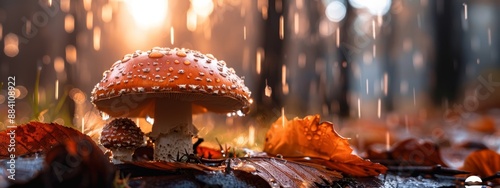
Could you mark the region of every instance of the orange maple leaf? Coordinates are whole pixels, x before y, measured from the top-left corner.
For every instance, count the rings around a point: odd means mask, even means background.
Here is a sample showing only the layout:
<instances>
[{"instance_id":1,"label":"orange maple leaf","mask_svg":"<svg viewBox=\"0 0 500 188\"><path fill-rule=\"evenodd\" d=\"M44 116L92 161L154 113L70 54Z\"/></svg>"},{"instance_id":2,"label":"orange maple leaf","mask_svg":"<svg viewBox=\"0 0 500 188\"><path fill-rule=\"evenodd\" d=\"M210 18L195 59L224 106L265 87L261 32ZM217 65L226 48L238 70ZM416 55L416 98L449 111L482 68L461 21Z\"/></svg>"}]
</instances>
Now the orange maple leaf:
<instances>
[{"instance_id":1,"label":"orange maple leaf","mask_svg":"<svg viewBox=\"0 0 500 188\"><path fill-rule=\"evenodd\" d=\"M483 149L485 150L480 150L472 152L469 156L465 159L463 167L460 169L464 170L469 171L473 174L479 175L480 176L484 178L485 177L491 176L500 171L500 155L496 152L492 150L488 149Z\"/></svg>"},{"instance_id":2,"label":"orange maple leaf","mask_svg":"<svg viewBox=\"0 0 500 188\"><path fill-rule=\"evenodd\" d=\"M271 127L266 136L266 141L264 147L264 152L273 155L281 154L289 160L306 163L319 163L331 169L336 170L355 176L372 176L384 173L387 169L385 166L365 160L358 156L352 153L353 150L348 142L348 139L341 136L335 131L332 123L328 122L320 122L320 115L311 115L302 119L296 118L290 121L283 117L279 118ZM306 160L304 157L312 158Z\"/></svg>"}]
</instances>

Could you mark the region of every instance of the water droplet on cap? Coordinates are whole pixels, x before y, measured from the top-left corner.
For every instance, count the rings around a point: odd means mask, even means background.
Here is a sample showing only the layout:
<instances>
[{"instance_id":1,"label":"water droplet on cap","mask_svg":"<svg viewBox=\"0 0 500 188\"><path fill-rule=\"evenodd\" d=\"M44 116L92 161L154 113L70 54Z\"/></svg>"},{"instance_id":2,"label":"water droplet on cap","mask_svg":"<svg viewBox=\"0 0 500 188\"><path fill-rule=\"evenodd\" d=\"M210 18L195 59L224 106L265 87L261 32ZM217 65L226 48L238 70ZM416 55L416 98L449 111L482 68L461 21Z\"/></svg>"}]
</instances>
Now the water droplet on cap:
<instances>
[{"instance_id":1,"label":"water droplet on cap","mask_svg":"<svg viewBox=\"0 0 500 188\"><path fill-rule=\"evenodd\" d=\"M126 55L126 57L125 55L121 61L123 62L121 63L124 63L130 60L131 59L130 56Z\"/></svg>"},{"instance_id":2,"label":"water droplet on cap","mask_svg":"<svg viewBox=\"0 0 500 188\"><path fill-rule=\"evenodd\" d=\"M177 51L176 55L180 57L186 57L187 55L185 51L181 50Z\"/></svg>"},{"instance_id":3,"label":"water droplet on cap","mask_svg":"<svg viewBox=\"0 0 500 188\"><path fill-rule=\"evenodd\" d=\"M156 51L151 52L148 56L148 57L153 58L160 58L164 56L164 54L160 52Z\"/></svg>"}]
</instances>

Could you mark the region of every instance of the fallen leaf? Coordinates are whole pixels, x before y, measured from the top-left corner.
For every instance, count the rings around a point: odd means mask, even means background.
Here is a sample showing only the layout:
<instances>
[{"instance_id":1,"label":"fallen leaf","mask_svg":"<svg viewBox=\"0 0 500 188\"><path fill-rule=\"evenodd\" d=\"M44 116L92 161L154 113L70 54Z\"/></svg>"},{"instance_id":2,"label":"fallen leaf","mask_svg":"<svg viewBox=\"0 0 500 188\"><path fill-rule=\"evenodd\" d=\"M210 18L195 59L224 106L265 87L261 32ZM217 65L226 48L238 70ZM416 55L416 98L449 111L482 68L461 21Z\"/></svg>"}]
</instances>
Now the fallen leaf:
<instances>
[{"instance_id":1,"label":"fallen leaf","mask_svg":"<svg viewBox=\"0 0 500 188\"><path fill-rule=\"evenodd\" d=\"M223 158L221 150L208 147L204 146L199 146L197 147L196 148L197 152L197 156L202 158L211 159L219 159Z\"/></svg>"},{"instance_id":2,"label":"fallen leaf","mask_svg":"<svg viewBox=\"0 0 500 188\"><path fill-rule=\"evenodd\" d=\"M19 125L15 128L6 129L0 133L0 158L9 158L11 154L18 156L33 154L37 152L45 153L54 147L60 144L64 144L69 139L84 139L95 145L95 142L89 137L74 129L54 123L29 122L28 124Z\"/></svg>"},{"instance_id":3,"label":"fallen leaf","mask_svg":"<svg viewBox=\"0 0 500 188\"><path fill-rule=\"evenodd\" d=\"M307 116L303 119L295 118L289 122L285 117L279 118L271 127L266 136L266 141L264 147L264 152L273 155L281 155L288 159L306 163L319 163L333 170L337 170L355 176L372 176L384 173L387 169L385 166L365 160L354 154L352 154L353 150L350 146L348 139L341 136L335 131L332 123L328 122L320 122L320 115L314 115L312 116ZM314 160L304 160L303 156L313 159Z\"/></svg>"},{"instance_id":4,"label":"fallen leaf","mask_svg":"<svg viewBox=\"0 0 500 188\"><path fill-rule=\"evenodd\" d=\"M421 166L431 166L440 165L447 168L447 164L443 162L438 145L432 142L432 141L414 138L410 138L405 140L400 141L394 144L389 151L378 151L373 148L369 148L367 152L370 159L384 161L392 163L391 165Z\"/></svg>"},{"instance_id":5,"label":"fallen leaf","mask_svg":"<svg viewBox=\"0 0 500 188\"><path fill-rule=\"evenodd\" d=\"M133 177L140 173L151 171L156 173L160 172L175 173L181 172L185 176L189 174L201 174L205 173L213 175L223 172L228 175L240 178L244 171L248 176L241 178L252 183L265 181L271 187L331 187L335 182L340 180L343 176L338 172L326 169L322 166L313 164L308 165L298 162L266 157L253 157L249 158L227 158L225 165L213 167L202 164L195 163L175 162L165 162L159 161L151 162L125 162L125 164L119 166L122 172L131 172ZM228 163L232 168L227 168Z\"/></svg>"},{"instance_id":6,"label":"fallen leaf","mask_svg":"<svg viewBox=\"0 0 500 188\"><path fill-rule=\"evenodd\" d=\"M468 124L468 128L471 130L476 131L483 133L488 134L494 133L496 131L495 124L495 120L493 117L486 115L484 115L475 120L474 120Z\"/></svg>"},{"instance_id":7,"label":"fallen leaf","mask_svg":"<svg viewBox=\"0 0 500 188\"><path fill-rule=\"evenodd\" d=\"M480 176L484 178L485 177L491 176L495 174L496 172L500 171L500 155L494 151L489 149L483 149L485 150L480 150L472 152L465 160L463 165L462 170L468 171L472 173Z\"/></svg>"}]
</instances>

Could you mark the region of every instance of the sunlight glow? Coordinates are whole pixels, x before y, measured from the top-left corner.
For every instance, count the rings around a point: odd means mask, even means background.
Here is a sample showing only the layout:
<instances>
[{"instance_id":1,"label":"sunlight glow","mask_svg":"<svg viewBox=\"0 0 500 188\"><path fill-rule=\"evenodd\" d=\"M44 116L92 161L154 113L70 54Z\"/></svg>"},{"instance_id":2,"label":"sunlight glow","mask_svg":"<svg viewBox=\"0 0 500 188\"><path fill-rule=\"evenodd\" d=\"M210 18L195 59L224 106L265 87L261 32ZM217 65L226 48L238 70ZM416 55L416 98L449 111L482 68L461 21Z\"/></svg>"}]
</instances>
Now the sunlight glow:
<instances>
[{"instance_id":1,"label":"sunlight glow","mask_svg":"<svg viewBox=\"0 0 500 188\"><path fill-rule=\"evenodd\" d=\"M125 3L130 13L134 19L136 23L140 26L147 27L153 27L161 24L165 19L167 14L168 8L168 1L160 0L150 0L146 1L136 0L124 0Z\"/></svg>"}]
</instances>

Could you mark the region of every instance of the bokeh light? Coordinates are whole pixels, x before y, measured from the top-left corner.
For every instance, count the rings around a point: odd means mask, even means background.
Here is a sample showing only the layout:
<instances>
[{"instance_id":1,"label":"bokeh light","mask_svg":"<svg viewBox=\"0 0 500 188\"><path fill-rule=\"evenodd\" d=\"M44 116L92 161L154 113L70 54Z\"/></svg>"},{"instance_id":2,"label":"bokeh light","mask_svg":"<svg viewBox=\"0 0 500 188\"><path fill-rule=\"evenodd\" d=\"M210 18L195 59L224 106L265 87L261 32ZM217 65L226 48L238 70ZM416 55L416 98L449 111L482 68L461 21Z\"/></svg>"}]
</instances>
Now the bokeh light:
<instances>
[{"instance_id":1,"label":"bokeh light","mask_svg":"<svg viewBox=\"0 0 500 188\"><path fill-rule=\"evenodd\" d=\"M19 46L19 40L17 35L12 33L10 33L6 35L4 39L4 54L10 57L14 57L18 55L19 51L18 44Z\"/></svg>"},{"instance_id":2,"label":"bokeh light","mask_svg":"<svg viewBox=\"0 0 500 188\"><path fill-rule=\"evenodd\" d=\"M331 1L327 6L325 10L325 13L327 17L330 21L337 22L341 22L339 21L343 20L346 15L346 7L342 2L338 1Z\"/></svg>"},{"instance_id":3,"label":"bokeh light","mask_svg":"<svg viewBox=\"0 0 500 188\"><path fill-rule=\"evenodd\" d=\"M349 0L349 2L353 7L358 8L360 9L365 8L373 15L382 15L386 14L389 10L391 6L392 1L390 0Z\"/></svg>"}]
</instances>

